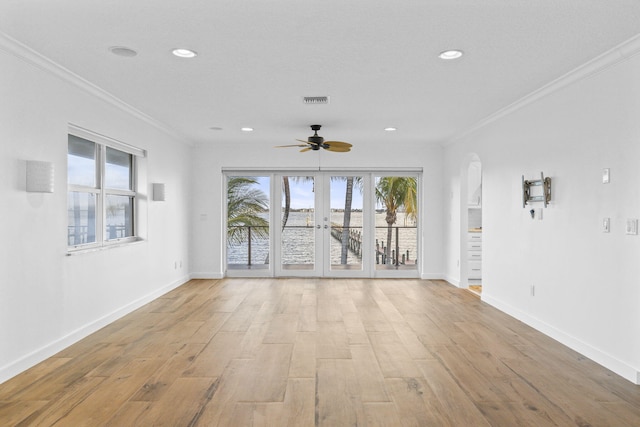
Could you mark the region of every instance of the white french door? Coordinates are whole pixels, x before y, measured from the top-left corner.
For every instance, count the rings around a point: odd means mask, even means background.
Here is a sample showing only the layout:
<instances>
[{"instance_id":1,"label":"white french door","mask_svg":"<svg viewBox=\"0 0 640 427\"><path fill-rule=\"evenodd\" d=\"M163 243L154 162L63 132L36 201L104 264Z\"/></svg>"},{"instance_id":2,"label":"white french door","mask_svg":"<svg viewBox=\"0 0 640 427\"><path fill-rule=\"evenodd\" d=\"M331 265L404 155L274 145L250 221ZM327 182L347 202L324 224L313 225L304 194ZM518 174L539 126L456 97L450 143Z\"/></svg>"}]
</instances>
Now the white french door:
<instances>
[{"instance_id":1,"label":"white french door","mask_svg":"<svg viewBox=\"0 0 640 427\"><path fill-rule=\"evenodd\" d=\"M318 172L293 175L279 175L276 179L280 186L281 201L277 215L281 223L275 233L275 263L277 276L363 277L369 275L372 255L364 248L371 247L369 234L363 232L370 227L369 210L364 207L371 205L370 193L363 190L370 186L368 176L353 174L335 174Z\"/></svg>"},{"instance_id":2,"label":"white french door","mask_svg":"<svg viewBox=\"0 0 640 427\"><path fill-rule=\"evenodd\" d=\"M275 173L254 176L254 189L270 194L268 214L268 227L255 225L228 226L228 232L235 232L236 239L227 244L227 274L234 276L248 275L286 277L418 277L417 257L418 243L417 221L415 216L401 210L394 215L398 219L390 226L387 221L386 208L376 191L397 179L407 179L417 182L417 175L379 175L374 173L304 171ZM268 230L268 235L259 232ZM228 182L234 182L229 176ZM228 211L232 210L229 202Z\"/></svg>"}]
</instances>

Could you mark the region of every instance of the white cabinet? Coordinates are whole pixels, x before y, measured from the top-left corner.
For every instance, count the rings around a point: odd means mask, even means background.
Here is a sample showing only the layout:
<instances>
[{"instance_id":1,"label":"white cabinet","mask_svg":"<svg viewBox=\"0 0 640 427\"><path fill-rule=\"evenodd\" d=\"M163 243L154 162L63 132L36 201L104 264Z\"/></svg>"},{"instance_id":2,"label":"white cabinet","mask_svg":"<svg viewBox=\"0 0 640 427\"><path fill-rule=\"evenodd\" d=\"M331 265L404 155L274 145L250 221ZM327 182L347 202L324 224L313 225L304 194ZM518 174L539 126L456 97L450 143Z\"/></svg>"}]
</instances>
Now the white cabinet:
<instances>
[{"instance_id":1,"label":"white cabinet","mask_svg":"<svg viewBox=\"0 0 640 427\"><path fill-rule=\"evenodd\" d=\"M467 264L468 268L467 277L471 280L480 280L482 276L482 233L478 231L468 232L467 250L468 248L468 260Z\"/></svg>"}]
</instances>

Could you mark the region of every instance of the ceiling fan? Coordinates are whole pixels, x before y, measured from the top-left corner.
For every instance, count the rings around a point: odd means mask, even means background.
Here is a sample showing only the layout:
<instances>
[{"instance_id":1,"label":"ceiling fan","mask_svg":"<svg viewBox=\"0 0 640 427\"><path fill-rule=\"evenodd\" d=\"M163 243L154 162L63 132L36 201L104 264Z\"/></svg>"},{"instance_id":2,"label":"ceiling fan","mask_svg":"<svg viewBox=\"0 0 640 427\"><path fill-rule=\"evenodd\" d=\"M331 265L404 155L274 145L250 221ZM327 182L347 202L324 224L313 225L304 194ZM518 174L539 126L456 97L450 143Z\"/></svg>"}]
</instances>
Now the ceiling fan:
<instances>
[{"instance_id":1,"label":"ceiling fan","mask_svg":"<svg viewBox=\"0 0 640 427\"><path fill-rule=\"evenodd\" d=\"M303 147L299 152L304 152L312 150L317 152L321 148L335 152L349 152L353 144L339 141L325 141L323 137L319 136L317 132L321 129L321 125L311 125L311 129L314 131L314 135L308 137L307 141L296 139L296 140L304 144L297 144L277 146L277 148L286 147Z\"/></svg>"}]
</instances>

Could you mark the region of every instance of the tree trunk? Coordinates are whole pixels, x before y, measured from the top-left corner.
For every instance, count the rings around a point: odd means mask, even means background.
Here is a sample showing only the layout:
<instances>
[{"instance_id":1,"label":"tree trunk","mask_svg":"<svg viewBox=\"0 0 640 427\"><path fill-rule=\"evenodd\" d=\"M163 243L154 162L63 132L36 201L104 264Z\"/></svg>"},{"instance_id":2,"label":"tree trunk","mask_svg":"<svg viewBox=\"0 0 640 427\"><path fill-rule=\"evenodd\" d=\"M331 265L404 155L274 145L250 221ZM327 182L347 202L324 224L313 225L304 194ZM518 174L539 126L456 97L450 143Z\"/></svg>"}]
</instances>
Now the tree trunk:
<instances>
[{"instance_id":1,"label":"tree trunk","mask_svg":"<svg viewBox=\"0 0 640 427\"><path fill-rule=\"evenodd\" d=\"M290 191L289 180L288 176L283 176L283 188L285 195L285 204L282 221L282 229L283 231L288 220L289 215L290 211Z\"/></svg>"},{"instance_id":2,"label":"tree trunk","mask_svg":"<svg viewBox=\"0 0 640 427\"><path fill-rule=\"evenodd\" d=\"M353 184L354 178L351 176L347 177L345 198L345 204L343 222L342 236L341 249L341 264L347 264L348 251L348 247L350 231L350 223L352 203L353 189Z\"/></svg>"},{"instance_id":3,"label":"tree trunk","mask_svg":"<svg viewBox=\"0 0 640 427\"><path fill-rule=\"evenodd\" d=\"M387 261L385 262L389 263L391 259L392 237L392 227L395 223L397 219L397 215L396 215L395 211L391 211L387 210L386 217L386 221L388 225L387 234L387 240L386 244L387 244L385 253Z\"/></svg>"}]
</instances>

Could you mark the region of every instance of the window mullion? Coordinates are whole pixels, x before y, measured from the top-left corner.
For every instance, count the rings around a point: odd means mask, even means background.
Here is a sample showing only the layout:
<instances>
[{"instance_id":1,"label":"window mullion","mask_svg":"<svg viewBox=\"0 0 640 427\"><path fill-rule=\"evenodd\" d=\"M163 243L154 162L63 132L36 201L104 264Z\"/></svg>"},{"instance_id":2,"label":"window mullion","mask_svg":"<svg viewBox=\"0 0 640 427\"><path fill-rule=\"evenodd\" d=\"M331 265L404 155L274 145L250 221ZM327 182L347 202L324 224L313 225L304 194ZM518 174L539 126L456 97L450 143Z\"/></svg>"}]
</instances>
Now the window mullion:
<instances>
[{"instance_id":1,"label":"window mullion","mask_svg":"<svg viewBox=\"0 0 640 427\"><path fill-rule=\"evenodd\" d=\"M104 186L105 178L106 146L102 144L98 144L99 149L97 165L98 172L97 181L98 194L97 196L98 202L99 222L97 226L96 234L100 236L99 243L102 244L106 241L106 232L105 228L106 220L106 211L105 206L106 206Z\"/></svg>"},{"instance_id":2,"label":"window mullion","mask_svg":"<svg viewBox=\"0 0 640 427\"><path fill-rule=\"evenodd\" d=\"M107 195L115 195L124 196L135 197L136 193L134 191L117 189L105 189L103 192Z\"/></svg>"}]
</instances>

